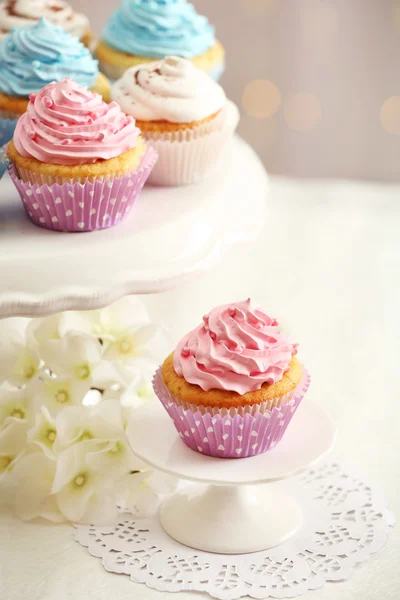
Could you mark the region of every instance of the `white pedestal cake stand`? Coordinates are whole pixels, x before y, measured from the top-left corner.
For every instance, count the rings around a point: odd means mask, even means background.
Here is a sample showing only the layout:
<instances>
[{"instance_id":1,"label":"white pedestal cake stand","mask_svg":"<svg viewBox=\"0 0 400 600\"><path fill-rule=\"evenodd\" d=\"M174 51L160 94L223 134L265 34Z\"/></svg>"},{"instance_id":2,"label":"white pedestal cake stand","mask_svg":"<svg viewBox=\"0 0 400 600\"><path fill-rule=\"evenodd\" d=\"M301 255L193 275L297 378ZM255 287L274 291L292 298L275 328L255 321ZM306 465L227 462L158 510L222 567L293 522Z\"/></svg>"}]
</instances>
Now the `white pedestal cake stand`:
<instances>
[{"instance_id":1,"label":"white pedestal cake stand","mask_svg":"<svg viewBox=\"0 0 400 600\"><path fill-rule=\"evenodd\" d=\"M168 535L183 544L199 550L225 554L241 554L265 550L283 542L297 532L302 523L301 511L295 499L261 485L288 478L315 464L334 446L335 428L329 417L316 405L306 399L298 409L283 438L276 447L264 454L246 459L224 459L214 458L197 453L185 446L161 404L153 402L137 413L126 431L132 450L137 457L159 470L185 480L209 485L192 487L173 496L163 503L160 515L161 524Z\"/></svg>"},{"instance_id":2,"label":"white pedestal cake stand","mask_svg":"<svg viewBox=\"0 0 400 600\"><path fill-rule=\"evenodd\" d=\"M126 221L114 228L97 232L72 234L47 231L34 226L28 219L15 189L7 174L2 179L0 185L0 318L15 316L40 316L67 310L83 310L96 308L110 304L124 295L159 292L172 288L214 265L229 244L256 239L265 222L265 201L268 188L268 180L262 164L252 149L236 136L213 174L201 184L179 188L159 188L146 186Z\"/></svg>"}]
</instances>

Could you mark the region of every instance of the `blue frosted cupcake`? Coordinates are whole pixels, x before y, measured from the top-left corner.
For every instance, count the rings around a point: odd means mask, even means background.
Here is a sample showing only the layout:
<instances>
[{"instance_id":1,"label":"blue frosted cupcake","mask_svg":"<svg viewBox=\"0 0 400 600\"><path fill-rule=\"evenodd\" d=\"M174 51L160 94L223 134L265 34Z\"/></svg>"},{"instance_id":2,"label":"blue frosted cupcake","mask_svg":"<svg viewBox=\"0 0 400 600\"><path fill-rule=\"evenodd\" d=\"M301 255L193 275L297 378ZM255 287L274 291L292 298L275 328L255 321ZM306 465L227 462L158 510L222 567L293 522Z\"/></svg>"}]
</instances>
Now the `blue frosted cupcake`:
<instances>
[{"instance_id":1,"label":"blue frosted cupcake","mask_svg":"<svg viewBox=\"0 0 400 600\"><path fill-rule=\"evenodd\" d=\"M224 47L215 39L215 32L206 17L198 15L193 5L184 0L122 0L121 5L112 15L102 34L102 38L95 51L102 71L113 80L118 80L128 68L161 59L169 55L181 57L191 60L197 67L207 72L216 80L222 75L224 68Z\"/></svg>"},{"instance_id":2,"label":"blue frosted cupcake","mask_svg":"<svg viewBox=\"0 0 400 600\"><path fill-rule=\"evenodd\" d=\"M88 87L102 95L105 101L109 101L110 85L106 77L99 72L97 61L93 58L88 49L74 36L67 33L61 28L43 19L37 23L13 30L0 45L0 146L9 141L12 137L17 120L27 109L30 94L38 92L41 88L53 81L59 81L67 77L74 79L77 83Z\"/></svg>"}]
</instances>

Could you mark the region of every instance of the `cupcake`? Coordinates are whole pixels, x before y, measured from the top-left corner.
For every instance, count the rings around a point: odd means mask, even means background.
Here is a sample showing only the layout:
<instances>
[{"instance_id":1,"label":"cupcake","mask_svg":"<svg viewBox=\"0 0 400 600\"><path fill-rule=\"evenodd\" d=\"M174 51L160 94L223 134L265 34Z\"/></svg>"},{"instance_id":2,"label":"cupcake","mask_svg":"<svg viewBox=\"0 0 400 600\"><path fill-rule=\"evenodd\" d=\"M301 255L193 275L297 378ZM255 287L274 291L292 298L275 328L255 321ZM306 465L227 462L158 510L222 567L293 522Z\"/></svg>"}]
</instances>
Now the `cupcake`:
<instances>
[{"instance_id":1,"label":"cupcake","mask_svg":"<svg viewBox=\"0 0 400 600\"><path fill-rule=\"evenodd\" d=\"M156 152L151 148L147 149L133 118L126 116L115 102L107 105L98 94L68 78L58 82L50 83L36 94L31 94L27 112L18 120L13 139L8 145L8 155L11 162L9 170L12 179L18 190L28 215L35 224L50 229L69 231L89 231L109 227L122 221L128 213L146 180L156 160Z\"/></svg>"},{"instance_id":2,"label":"cupcake","mask_svg":"<svg viewBox=\"0 0 400 600\"><path fill-rule=\"evenodd\" d=\"M4 144L11 139L17 119L26 111L31 93L37 92L47 83L60 80L68 76L73 78L77 83L87 86L101 94L106 101L110 101L110 85L107 79L103 74L99 73L97 61L93 58L88 49L75 37L67 33L62 29L43 19L37 23L17 29L11 32L0 45L0 143Z\"/></svg>"},{"instance_id":3,"label":"cupcake","mask_svg":"<svg viewBox=\"0 0 400 600\"><path fill-rule=\"evenodd\" d=\"M167 57L158 62L129 68L120 79L112 85L111 94L112 99L118 102L126 113L134 117L146 141L156 149L159 155L159 160L150 178L151 183L162 185L182 185L194 183L204 178L215 165L227 141L231 139L239 120L239 114L235 105L227 100L223 88L185 58Z\"/></svg>"},{"instance_id":4,"label":"cupcake","mask_svg":"<svg viewBox=\"0 0 400 600\"><path fill-rule=\"evenodd\" d=\"M185 336L155 375L154 388L185 444L195 451L212 456L227 458L240 458L253 456L271 449L279 442L309 386L309 375L296 357L297 345L293 343L279 330L277 321L248 301L218 307L205 316L201 325Z\"/></svg>"},{"instance_id":5,"label":"cupcake","mask_svg":"<svg viewBox=\"0 0 400 600\"><path fill-rule=\"evenodd\" d=\"M44 17L50 22L61 27L70 34L76 36L87 46L91 43L92 36L89 25L89 20L85 15L75 12L69 4L61 0L6 0L0 3L0 42L10 33L12 29L26 26L38 21Z\"/></svg>"},{"instance_id":6,"label":"cupcake","mask_svg":"<svg viewBox=\"0 0 400 600\"><path fill-rule=\"evenodd\" d=\"M151 62L172 54L192 60L195 65L204 70L216 80L222 75L224 68L224 49L216 39L214 29L209 23L206 17L198 15L193 5L184 0L122 0L121 5L112 15L102 34L102 39L97 46L96 54L100 62L100 68L109 77L115 80L119 79L125 70L135 65Z\"/></svg>"}]
</instances>

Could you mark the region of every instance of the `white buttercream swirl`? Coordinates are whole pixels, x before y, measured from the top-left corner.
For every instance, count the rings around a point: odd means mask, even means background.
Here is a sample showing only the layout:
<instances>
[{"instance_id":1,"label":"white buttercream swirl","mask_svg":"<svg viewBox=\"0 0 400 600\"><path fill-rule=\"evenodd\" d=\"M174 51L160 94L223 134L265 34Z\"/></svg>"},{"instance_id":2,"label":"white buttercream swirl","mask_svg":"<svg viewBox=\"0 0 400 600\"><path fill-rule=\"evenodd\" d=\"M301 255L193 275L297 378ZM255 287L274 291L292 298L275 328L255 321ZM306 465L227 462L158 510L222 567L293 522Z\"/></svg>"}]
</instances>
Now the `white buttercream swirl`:
<instances>
[{"instance_id":1,"label":"white buttercream swirl","mask_svg":"<svg viewBox=\"0 0 400 600\"><path fill-rule=\"evenodd\" d=\"M121 78L112 86L112 99L118 102L125 113L130 115L139 120L148 121L166 121L174 123L189 123L202 120L219 112L227 104L224 89L204 72L185 59L171 56L157 62L137 66L127 70Z\"/></svg>"},{"instance_id":2,"label":"white buttercream swirl","mask_svg":"<svg viewBox=\"0 0 400 600\"><path fill-rule=\"evenodd\" d=\"M67 32L80 38L82 38L89 27L89 23L88 18L84 15L74 11L70 5L62 0L6 0L0 3L0 42L7 36L12 29L30 25L38 21L43 17L52 23L61 27Z\"/></svg>"}]
</instances>

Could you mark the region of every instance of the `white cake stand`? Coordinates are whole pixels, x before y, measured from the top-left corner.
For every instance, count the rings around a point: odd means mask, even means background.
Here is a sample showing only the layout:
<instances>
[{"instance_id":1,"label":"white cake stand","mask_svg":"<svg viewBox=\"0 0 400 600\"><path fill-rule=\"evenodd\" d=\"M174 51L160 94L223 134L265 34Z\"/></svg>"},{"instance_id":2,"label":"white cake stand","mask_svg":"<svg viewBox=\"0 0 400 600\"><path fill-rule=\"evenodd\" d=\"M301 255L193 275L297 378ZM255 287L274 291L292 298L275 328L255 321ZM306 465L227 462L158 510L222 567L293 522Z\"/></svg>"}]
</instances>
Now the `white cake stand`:
<instances>
[{"instance_id":1,"label":"white cake stand","mask_svg":"<svg viewBox=\"0 0 400 600\"><path fill-rule=\"evenodd\" d=\"M255 240L265 222L265 202L268 189L268 179L260 160L249 146L236 137L213 174L201 184L179 188L145 187L127 220L115 228L91 233L72 234L51 232L34 226L28 219L15 189L7 173L2 179L0 185L0 318L15 316L39 316L69 310L82 310L93 309L110 304L124 295L159 292L175 287L214 265L224 251L233 243Z\"/></svg>"},{"instance_id":2,"label":"white cake stand","mask_svg":"<svg viewBox=\"0 0 400 600\"><path fill-rule=\"evenodd\" d=\"M313 465L332 449L335 438L335 428L329 417L315 403L305 400L298 409L283 438L275 448L264 454L248 459L222 459L209 457L193 451L183 444L163 406L155 401L136 413L134 418L127 428L127 434L133 453L140 459L159 470L182 479L203 484L175 494L162 505L160 516L161 524L168 535L183 544L199 550L225 554L241 554L264 550L282 543L298 531L302 523L302 514L296 500L268 486L260 485L288 478Z\"/></svg>"}]
</instances>

